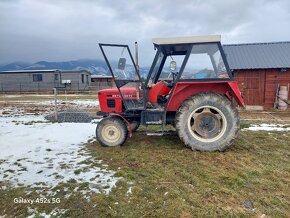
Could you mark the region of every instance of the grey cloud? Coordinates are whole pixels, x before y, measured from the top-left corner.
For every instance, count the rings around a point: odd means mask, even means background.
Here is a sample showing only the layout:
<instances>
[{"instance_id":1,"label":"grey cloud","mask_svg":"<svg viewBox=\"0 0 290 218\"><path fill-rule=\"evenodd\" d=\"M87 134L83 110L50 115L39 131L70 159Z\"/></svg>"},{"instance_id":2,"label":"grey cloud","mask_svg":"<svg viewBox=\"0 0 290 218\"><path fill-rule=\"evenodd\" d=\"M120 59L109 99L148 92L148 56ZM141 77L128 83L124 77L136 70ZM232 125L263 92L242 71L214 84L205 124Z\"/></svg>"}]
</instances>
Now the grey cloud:
<instances>
[{"instance_id":1,"label":"grey cloud","mask_svg":"<svg viewBox=\"0 0 290 218\"><path fill-rule=\"evenodd\" d=\"M72 1L64 0L28 0L6 1L1 0L0 5L0 63L17 60L28 61L49 60L53 61L83 58L101 58L97 45L98 42L121 43L133 45L134 41L139 40L141 64L146 65L150 64L153 54L151 38L161 36L182 36L212 34L222 34L224 43L232 43L266 41L278 41L289 40L290 27L290 2L286 0L271 1L267 0L221 0L217 1L185 0L176 1L158 0L136 1L132 0L120 1L114 0L110 1L106 0L76 0Z\"/></svg>"}]
</instances>

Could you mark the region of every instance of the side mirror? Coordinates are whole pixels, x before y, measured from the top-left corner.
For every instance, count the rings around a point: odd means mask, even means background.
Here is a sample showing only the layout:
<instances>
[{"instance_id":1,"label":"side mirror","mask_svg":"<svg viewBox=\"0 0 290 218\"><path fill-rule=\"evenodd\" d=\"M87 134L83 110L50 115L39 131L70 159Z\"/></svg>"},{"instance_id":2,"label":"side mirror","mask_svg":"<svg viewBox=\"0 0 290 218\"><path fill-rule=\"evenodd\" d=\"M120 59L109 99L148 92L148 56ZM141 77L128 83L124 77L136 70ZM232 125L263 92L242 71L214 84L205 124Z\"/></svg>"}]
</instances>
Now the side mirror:
<instances>
[{"instance_id":1,"label":"side mirror","mask_svg":"<svg viewBox=\"0 0 290 218\"><path fill-rule=\"evenodd\" d=\"M173 59L170 63L170 67L171 71L175 71L176 69L176 63Z\"/></svg>"},{"instance_id":2,"label":"side mirror","mask_svg":"<svg viewBox=\"0 0 290 218\"><path fill-rule=\"evenodd\" d=\"M118 69L120 70L124 70L126 65L126 58L120 58L118 64Z\"/></svg>"}]
</instances>

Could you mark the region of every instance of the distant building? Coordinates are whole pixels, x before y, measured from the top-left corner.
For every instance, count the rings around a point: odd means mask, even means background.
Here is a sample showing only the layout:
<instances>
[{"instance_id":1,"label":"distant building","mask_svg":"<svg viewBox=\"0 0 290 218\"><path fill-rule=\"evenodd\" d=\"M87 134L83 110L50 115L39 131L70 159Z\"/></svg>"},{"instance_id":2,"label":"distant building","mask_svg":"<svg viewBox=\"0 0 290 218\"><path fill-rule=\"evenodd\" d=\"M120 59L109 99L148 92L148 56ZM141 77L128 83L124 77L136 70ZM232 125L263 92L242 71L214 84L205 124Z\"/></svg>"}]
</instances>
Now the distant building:
<instances>
[{"instance_id":1,"label":"distant building","mask_svg":"<svg viewBox=\"0 0 290 218\"><path fill-rule=\"evenodd\" d=\"M54 88L58 88L63 89L74 91L88 90L91 83L91 73L86 70L21 70L17 71L4 71L0 72L0 91L5 92L19 92L23 91L27 92L34 91L50 91Z\"/></svg>"},{"instance_id":2,"label":"distant building","mask_svg":"<svg viewBox=\"0 0 290 218\"><path fill-rule=\"evenodd\" d=\"M114 84L114 80L112 76L98 75L91 75L91 89L95 89L98 90L102 89L109 88L113 87L115 83Z\"/></svg>"}]
</instances>

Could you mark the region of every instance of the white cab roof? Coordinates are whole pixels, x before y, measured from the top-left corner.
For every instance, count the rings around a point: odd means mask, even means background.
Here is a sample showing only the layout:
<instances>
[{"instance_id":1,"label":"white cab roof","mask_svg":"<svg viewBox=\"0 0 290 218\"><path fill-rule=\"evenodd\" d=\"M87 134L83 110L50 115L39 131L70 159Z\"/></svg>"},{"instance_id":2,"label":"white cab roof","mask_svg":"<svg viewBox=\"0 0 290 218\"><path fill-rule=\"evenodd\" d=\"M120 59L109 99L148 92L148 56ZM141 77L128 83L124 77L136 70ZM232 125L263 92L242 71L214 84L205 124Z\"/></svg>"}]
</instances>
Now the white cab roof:
<instances>
[{"instance_id":1,"label":"white cab roof","mask_svg":"<svg viewBox=\"0 0 290 218\"><path fill-rule=\"evenodd\" d=\"M183 37L179 37L161 38L153 38L152 40L153 44L159 45L176 44L196 43L217 42L220 42L221 40L221 35L208 35L206 36L199 36Z\"/></svg>"}]
</instances>

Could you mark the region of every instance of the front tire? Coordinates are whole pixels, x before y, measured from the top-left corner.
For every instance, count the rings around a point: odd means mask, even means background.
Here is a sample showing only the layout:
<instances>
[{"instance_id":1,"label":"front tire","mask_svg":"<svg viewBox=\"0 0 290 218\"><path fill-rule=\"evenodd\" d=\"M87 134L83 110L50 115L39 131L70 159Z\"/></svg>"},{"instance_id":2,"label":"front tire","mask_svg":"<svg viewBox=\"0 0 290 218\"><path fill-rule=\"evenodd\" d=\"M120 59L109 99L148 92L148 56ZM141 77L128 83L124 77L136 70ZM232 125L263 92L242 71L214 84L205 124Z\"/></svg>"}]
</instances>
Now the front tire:
<instances>
[{"instance_id":1,"label":"front tire","mask_svg":"<svg viewBox=\"0 0 290 218\"><path fill-rule=\"evenodd\" d=\"M109 147L123 145L126 140L128 136L128 130L126 125L120 118L116 117L109 117L102 119L98 124L96 130L96 138L102 146Z\"/></svg>"},{"instance_id":2,"label":"front tire","mask_svg":"<svg viewBox=\"0 0 290 218\"><path fill-rule=\"evenodd\" d=\"M229 99L224 96L214 93L200 93L189 98L182 104L176 114L175 120L177 133L182 141L193 150L208 151L223 151L232 144L234 139L237 137L239 131L240 123L238 112L236 108Z\"/></svg>"}]
</instances>

